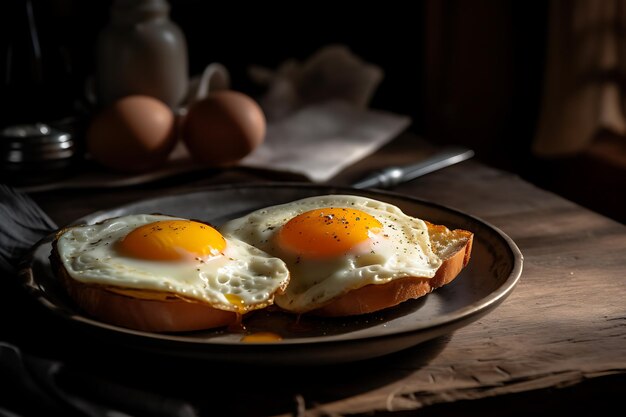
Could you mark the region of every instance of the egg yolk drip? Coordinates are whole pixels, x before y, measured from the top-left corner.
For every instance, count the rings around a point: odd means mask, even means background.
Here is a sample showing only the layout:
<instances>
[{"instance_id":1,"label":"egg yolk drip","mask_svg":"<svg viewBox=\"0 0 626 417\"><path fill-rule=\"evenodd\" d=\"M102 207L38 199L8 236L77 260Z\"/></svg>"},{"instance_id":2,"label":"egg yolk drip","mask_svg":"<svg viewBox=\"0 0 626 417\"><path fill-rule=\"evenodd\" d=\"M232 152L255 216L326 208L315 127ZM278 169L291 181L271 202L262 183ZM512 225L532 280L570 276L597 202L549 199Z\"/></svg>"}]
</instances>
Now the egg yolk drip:
<instances>
[{"instance_id":1,"label":"egg yolk drip","mask_svg":"<svg viewBox=\"0 0 626 417\"><path fill-rule=\"evenodd\" d=\"M382 225L376 218L361 210L349 208L321 208L305 212L291 219L282 227L277 236L278 242L281 247L306 257L319 258L341 255L349 251L354 247L369 240L372 234L379 233L382 229Z\"/></svg>"},{"instance_id":2,"label":"egg yolk drip","mask_svg":"<svg viewBox=\"0 0 626 417\"><path fill-rule=\"evenodd\" d=\"M188 259L196 257L206 258L220 253L226 248L226 241L220 233L209 225L189 220L168 220L154 222L138 227L126 235L119 243L120 250L126 255L135 258L151 260L163 260L167 261Z\"/></svg>"}]
</instances>

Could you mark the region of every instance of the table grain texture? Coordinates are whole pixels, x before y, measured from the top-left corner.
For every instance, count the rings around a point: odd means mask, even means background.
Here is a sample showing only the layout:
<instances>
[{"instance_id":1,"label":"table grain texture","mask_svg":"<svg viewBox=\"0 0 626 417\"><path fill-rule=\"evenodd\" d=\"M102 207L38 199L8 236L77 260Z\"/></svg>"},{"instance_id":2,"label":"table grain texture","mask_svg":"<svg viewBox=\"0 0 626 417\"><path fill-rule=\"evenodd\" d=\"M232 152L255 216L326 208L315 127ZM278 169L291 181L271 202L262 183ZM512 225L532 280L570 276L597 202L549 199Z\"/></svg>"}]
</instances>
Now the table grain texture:
<instances>
[{"instance_id":1,"label":"table grain texture","mask_svg":"<svg viewBox=\"0 0 626 417\"><path fill-rule=\"evenodd\" d=\"M514 174L486 166L477 157L394 188L395 192L430 200L474 215L501 229L516 242L524 256L522 277L511 295L494 311L449 335L385 357L348 364L318 367L264 368L244 368L186 361L167 363L135 353L109 355L101 348L95 356L72 347L66 332L40 324L28 330L42 333L50 345L47 351L103 377L189 401L204 415L297 416L426 416L457 415L469 416L574 415L592 415L615 406L623 410L621 400L626 393L626 226L530 184ZM275 174L240 169L186 175L141 186L116 189L57 190L31 195L59 226L78 217L139 199L201 189L213 184L276 180ZM417 161L436 148L415 136L407 134L338 175L329 184L346 186L374 168ZM65 341L54 343L55 335L64 335ZM41 348L31 334L31 343Z\"/></svg>"}]
</instances>

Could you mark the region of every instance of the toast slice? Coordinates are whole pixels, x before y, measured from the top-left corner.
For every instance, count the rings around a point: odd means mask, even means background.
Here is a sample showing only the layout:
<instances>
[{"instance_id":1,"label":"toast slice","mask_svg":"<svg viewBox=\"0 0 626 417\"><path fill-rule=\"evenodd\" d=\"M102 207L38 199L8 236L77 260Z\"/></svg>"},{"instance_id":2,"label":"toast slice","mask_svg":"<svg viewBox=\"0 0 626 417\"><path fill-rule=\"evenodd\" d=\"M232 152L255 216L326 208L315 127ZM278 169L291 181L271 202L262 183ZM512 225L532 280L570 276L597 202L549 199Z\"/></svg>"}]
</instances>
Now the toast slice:
<instances>
[{"instance_id":1,"label":"toast slice","mask_svg":"<svg viewBox=\"0 0 626 417\"><path fill-rule=\"evenodd\" d=\"M314 315L331 317L348 316L370 313L392 307L411 299L415 299L424 296L438 288L453 281L470 261L473 241L473 233L467 230L459 229L450 230L446 226L433 224L426 221L430 238L432 249L443 261L433 278L417 277L409 277L396 279L384 284L370 284L341 295L322 307L307 313Z\"/></svg>"},{"instance_id":2,"label":"toast slice","mask_svg":"<svg viewBox=\"0 0 626 417\"><path fill-rule=\"evenodd\" d=\"M61 263L55 239L50 257L51 267L72 300L85 312L90 316L107 323L119 326L143 331L162 332L175 332L199 330L234 325L242 319L237 312L221 310L204 303L189 299L185 299L174 293L150 291L140 291L103 285L83 283L71 277Z\"/></svg>"}]
</instances>

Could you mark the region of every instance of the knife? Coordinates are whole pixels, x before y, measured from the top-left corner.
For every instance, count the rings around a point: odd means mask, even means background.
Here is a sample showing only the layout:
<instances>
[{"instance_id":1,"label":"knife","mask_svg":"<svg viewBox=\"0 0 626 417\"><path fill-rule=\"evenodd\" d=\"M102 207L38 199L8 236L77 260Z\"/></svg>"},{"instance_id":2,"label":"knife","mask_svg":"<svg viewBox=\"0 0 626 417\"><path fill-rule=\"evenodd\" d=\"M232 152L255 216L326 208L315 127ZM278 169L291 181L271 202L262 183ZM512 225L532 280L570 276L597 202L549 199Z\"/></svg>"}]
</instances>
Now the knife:
<instances>
[{"instance_id":1,"label":"knife","mask_svg":"<svg viewBox=\"0 0 626 417\"><path fill-rule=\"evenodd\" d=\"M475 155L474 151L466 147L454 146L450 146L417 163L401 166L395 166L389 167L371 174L353 184L352 187L357 189L372 188L388 188L414 179L432 172L469 159Z\"/></svg>"}]
</instances>

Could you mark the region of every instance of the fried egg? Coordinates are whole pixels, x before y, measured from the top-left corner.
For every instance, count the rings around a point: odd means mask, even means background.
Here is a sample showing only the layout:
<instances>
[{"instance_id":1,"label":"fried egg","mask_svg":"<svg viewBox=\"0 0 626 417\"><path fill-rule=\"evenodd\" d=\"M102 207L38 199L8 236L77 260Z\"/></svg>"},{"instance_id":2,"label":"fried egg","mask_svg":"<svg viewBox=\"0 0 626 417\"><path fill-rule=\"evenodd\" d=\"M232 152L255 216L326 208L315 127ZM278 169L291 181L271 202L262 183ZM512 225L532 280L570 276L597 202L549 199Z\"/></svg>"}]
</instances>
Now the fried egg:
<instances>
[{"instance_id":1,"label":"fried egg","mask_svg":"<svg viewBox=\"0 0 626 417\"><path fill-rule=\"evenodd\" d=\"M278 306L291 312L302 313L319 308L341 295L366 285L387 283L395 279L406 277L433 277L443 261L432 251L426 223L422 220L405 214L397 207L385 202L354 195L326 195L306 198L288 203L260 209L226 223L219 227L220 232L226 236L242 240L272 255L284 260L290 272L290 282L285 293L276 297L275 301Z\"/></svg>"},{"instance_id":2,"label":"fried egg","mask_svg":"<svg viewBox=\"0 0 626 417\"><path fill-rule=\"evenodd\" d=\"M100 223L67 228L57 239L57 252L64 268L72 278L83 283L101 285L112 291L138 298L161 299L175 298L206 303L213 307L242 314L272 304L275 294L283 291L289 280L289 273L283 261L233 237L226 238L213 227L197 221L163 215L137 214L108 219Z\"/></svg>"}]
</instances>

